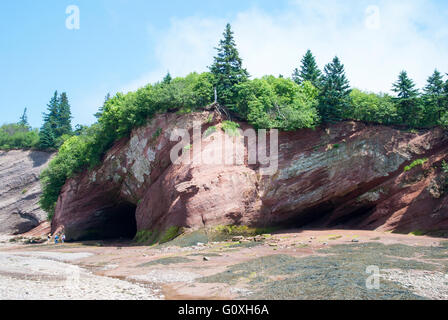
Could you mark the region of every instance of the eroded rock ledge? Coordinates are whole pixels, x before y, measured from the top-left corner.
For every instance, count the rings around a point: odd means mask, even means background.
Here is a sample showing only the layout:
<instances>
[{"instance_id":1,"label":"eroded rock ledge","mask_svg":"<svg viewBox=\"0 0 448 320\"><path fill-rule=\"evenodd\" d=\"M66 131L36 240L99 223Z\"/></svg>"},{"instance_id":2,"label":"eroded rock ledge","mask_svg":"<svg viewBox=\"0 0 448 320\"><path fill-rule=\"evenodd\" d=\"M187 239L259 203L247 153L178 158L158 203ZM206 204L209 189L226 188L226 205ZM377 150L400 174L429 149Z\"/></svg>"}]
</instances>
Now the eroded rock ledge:
<instances>
[{"instance_id":1,"label":"eroded rock ledge","mask_svg":"<svg viewBox=\"0 0 448 320\"><path fill-rule=\"evenodd\" d=\"M448 136L439 128L420 133L410 133L383 126L369 125L356 122L342 122L329 127L279 134L278 172L273 176L261 176L259 166L247 164L247 147L240 137L235 140L245 153L245 165L208 165L195 163L175 165L170 161L170 151L177 142L170 142L170 135L177 127L192 131L193 121L202 122L202 132L214 126L201 148L202 152L211 153L221 150L219 142L221 119L217 113L207 112L185 115L171 114L159 115L144 127L134 130L129 138L118 141L105 157L101 166L66 182L58 201L52 227L53 231L65 227L67 237L72 240L129 236L137 230L162 231L174 226L194 229L219 225L244 224L255 226L283 225L297 227L309 224L319 227L343 227L403 231L448 229L448 196L435 197L430 187L440 174L440 166L448 151ZM407 172L402 169L414 160L429 157L428 162ZM188 148L193 155L197 154L193 148ZM244 130L248 124L240 123Z\"/></svg>"},{"instance_id":2,"label":"eroded rock ledge","mask_svg":"<svg viewBox=\"0 0 448 320\"><path fill-rule=\"evenodd\" d=\"M41 187L39 177L42 170L46 168L53 155L52 153L37 151L12 150L14 151L0 151L0 234L20 234L28 231L37 226L47 218L47 214L39 208L39 199L41 192Z\"/></svg>"}]
</instances>

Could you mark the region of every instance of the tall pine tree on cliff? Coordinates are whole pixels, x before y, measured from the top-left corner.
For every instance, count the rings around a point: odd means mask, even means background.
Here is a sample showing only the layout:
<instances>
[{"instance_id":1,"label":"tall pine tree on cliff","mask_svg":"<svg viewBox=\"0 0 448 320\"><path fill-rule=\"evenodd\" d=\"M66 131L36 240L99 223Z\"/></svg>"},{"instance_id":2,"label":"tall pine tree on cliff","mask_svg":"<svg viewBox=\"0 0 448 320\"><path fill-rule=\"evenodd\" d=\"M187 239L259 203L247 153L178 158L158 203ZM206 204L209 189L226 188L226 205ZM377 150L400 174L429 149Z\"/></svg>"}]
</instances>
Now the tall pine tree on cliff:
<instances>
[{"instance_id":1,"label":"tall pine tree on cliff","mask_svg":"<svg viewBox=\"0 0 448 320\"><path fill-rule=\"evenodd\" d=\"M60 95L58 103L58 109L56 121L57 123L56 135L57 137L61 137L63 135L68 135L72 133L71 118L71 110L67 96L68 95L64 92Z\"/></svg>"},{"instance_id":2,"label":"tall pine tree on cliff","mask_svg":"<svg viewBox=\"0 0 448 320\"><path fill-rule=\"evenodd\" d=\"M443 112L448 110L446 104L446 99L444 93L444 89L445 83L442 74L436 69L431 76L427 79L427 84L423 90L424 90L423 98L425 103L424 113L426 121L426 123L437 123L440 119Z\"/></svg>"},{"instance_id":3,"label":"tall pine tree on cliff","mask_svg":"<svg viewBox=\"0 0 448 320\"><path fill-rule=\"evenodd\" d=\"M242 66L242 61L237 50L230 24L227 24L226 28L223 34L223 38L220 42L217 48L218 54L214 58L214 62L210 68L211 73L214 75L215 86L217 90L218 98L218 102L225 105L233 105L235 100L236 94L235 85L247 80L249 77L249 73Z\"/></svg>"},{"instance_id":4,"label":"tall pine tree on cliff","mask_svg":"<svg viewBox=\"0 0 448 320\"><path fill-rule=\"evenodd\" d=\"M309 49L304 56L301 61L301 66L300 70L296 69L294 71L292 78L298 85L305 81L310 81L315 87L320 88L322 79L321 80L322 74L316 62L315 58Z\"/></svg>"},{"instance_id":5,"label":"tall pine tree on cliff","mask_svg":"<svg viewBox=\"0 0 448 320\"><path fill-rule=\"evenodd\" d=\"M397 111L403 123L413 126L419 122L419 118L420 112L418 103L417 99L419 94L414 82L408 75L406 71L402 71L399 75L397 82L393 84L392 91L397 94Z\"/></svg>"},{"instance_id":6,"label":"tall pine tree on cliff","mask_svg":"<svg viewBox=\"0 0 448 320\"><path fill-rule=\"evenodd\" d=\"M425 95L430 95L439 96L443 94L444 88L444 84L443 77L440 72L436 69L433 73L428 79L427 81L427 85L425 86L424 91Z\"/></svg>"},{"instance_id":7,"label":"tall pine tree on cliff","mask_svg":"<svg viewBox=\"0 0 448 320\"><path fill-rule=\"evenodd\" d=\"M55 132L57 127L56 122L59 105L58 97L58 93L56 90L47 107L47 113L44 113L44 122L39 133L40 141L40 148L45 149L55 148L55 138L56 140Z\"/></svg>"},{"instance_id":8,"label":"tall pine tree on cliff","mask_svg":"<svg viewBox=\"0 0 448 320\"><path fill-rule=\"evenodd\" d=\"M57 139L63 135L72 133L71 120L71 114L70 107L66 93L62 93L59 97L56 90L47 107L47 113L44 113L44 122L39 133L40 143L40 148L45 149L49 149L58 147L57 143Z\"/></svg>"},{"instance_id":9,"label":"tall pine tree on cliff","mask_svg":"<svg viewBox=\"0 0 448 320\"><path fill-rule=\"evenodd\" d=\"M19 120L18 124L24 127L29 127L28 119L27 114L27 108L25 108L23 113L21 117L20 118L20 122Z\"/></svg>"},{"instance_id":10,"label":"tall pine tree on cliff","mask_svg":"<svg viewBox=\"0 0 448 320\"><path fill-rule=\"evenodd\" d=\"M324 74L322 78L322 83L321 92L319 96L319 112L324 123L329 123L339 121L343 119L344 113L348 107L350 102L350 91L351 93L349 82L345 74L344 66L340 61L338 57L335 57L332 62L326 65L324 69Z\"/></svg>"}]
</instances>

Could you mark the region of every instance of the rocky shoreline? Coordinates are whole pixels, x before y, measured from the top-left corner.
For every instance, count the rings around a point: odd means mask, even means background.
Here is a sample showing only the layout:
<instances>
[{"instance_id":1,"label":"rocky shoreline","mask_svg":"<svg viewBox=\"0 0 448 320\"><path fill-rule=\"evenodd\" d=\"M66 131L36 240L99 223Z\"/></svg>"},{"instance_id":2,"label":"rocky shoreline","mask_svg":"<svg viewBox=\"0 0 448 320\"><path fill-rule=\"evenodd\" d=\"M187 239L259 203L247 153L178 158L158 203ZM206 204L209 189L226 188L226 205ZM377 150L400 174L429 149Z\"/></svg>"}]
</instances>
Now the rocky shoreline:
<instances>
[{"instance_id":1,"label":"rocky shoreline","mask_svg":"<svg viewBox=\"0 0 448 320\"><path fill-rule=\"evenodd\" d=\"M197 235L187 235L164 245L147 246L129 242L96 242L68 243L61 245L47 244L28 244L12 242L3 236L0 245L0 299L76 300L221 299L371 299L425 299L448 300L448 242L443 239L371 231L325 230L281 231L261 238L234 237L224 241L196 243ZM366 266L378 265L381 287L375 290L366 290Z\"/></svg>"}]
</instances>

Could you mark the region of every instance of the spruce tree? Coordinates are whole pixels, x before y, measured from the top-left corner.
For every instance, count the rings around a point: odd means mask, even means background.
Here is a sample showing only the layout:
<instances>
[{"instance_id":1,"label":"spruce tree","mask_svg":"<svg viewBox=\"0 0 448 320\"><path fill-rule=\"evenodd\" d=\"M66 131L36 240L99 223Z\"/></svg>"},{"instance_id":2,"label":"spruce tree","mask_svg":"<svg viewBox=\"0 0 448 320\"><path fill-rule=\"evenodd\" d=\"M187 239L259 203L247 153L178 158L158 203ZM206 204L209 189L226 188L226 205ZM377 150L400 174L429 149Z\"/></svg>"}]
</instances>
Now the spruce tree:
<instances>
[{"instance_id":1,"label":"spruce tree","mask_svg":"<svg viewBox=\"0 0 448 320\"><path fill-rule=\"evenodd\" d=\"M445 83L442 74L436 69L432 75L427 79L427 84L424 89L424 93L423 98L425 103L424 106L424 116L426 124L429 125L435 124L441 119L442 113L446 110L444 93L444 89Z\"/></svg>"},{"instance_id":2,"label":"spruce tree","mask_svg":"<svg viewBox=\"0 0 448 320\"><path fill-rule=\"evenodd\" d=\"M443 80L443 77L440 72L436 69L433 74L429 77L427 81L427 85L425 86L424 91L425 95L433 95L438 96L443 94L445 84Z\"/></svg>"},{"instance_id":3,"label":"spruce tree","mask_svg":"<svg viewBox=\"0 0 448 320\"><path fill-rule=\"evenodd\" d=\"M349 82L345 74L344 66L340 61L338 57L335 57L332 62L326 65L324 69L324 74L322 80L322 86L319 98L319 111L323 122L333 122L342 120L345 112L349 105L350 99L350 91L351 93Z\"/></svg>"},{"instance_id":4,"label":"spruce tree","mask_svg":"<svg viewBox=\"0 0 448 320\"><path fill-rule=\"evenodd\" d=\"M403 123L408 125L415 126L419 123L422 115L421 113L419 101L417 99L419 94L418 89L415 88L415 84L413 80L409 78L406 71L402 71L399 75L397 82L393 84L392 91L397 94L396 102L397 100L397 110L398 114L401 118Z\"/></svg>"},{"instance_id":5,"label":"spruce tree","mask_svg":"<svg viewBox=\"0 0 448 320\"><path fill-rule=\"evenodd\" d=\"M301 66L300 71L297 69L295 69L292 78L298 85L305 81L310 81L315 87L320 88L322 79L321 80L322 74L316 62L315 58L309 49L304 56L301 61Z\"/></svg>"},{"instance_id":6,"label":"spruce tree","mask_svg":"<svg viewBox=\"0 0 448 320\"><path fill-rule=\"evenodd\" d=\"M41 148L45 149L58 147L56 144L57 140L63 135L72 133L71 120L71 114L70 107L66 93L62 93L59 97L56 90L47 107L47 113L44 113L44 122L40 131L39 135Z\"/></svg>"},{"instance_id":7,"label":"spruce tree","mask_svg":"<svg viewBox=\"0 0 448 320\"><path fill-rule=\"evenodd\" d=\"M172 80L172 77L170 73L168 72L164 78L162 82L164 84L170 84Z\"/></svg>"},{"instance_id":8,"label":"spruce tree","mask_svg":"<svg viewBox=\"0 0 448 320\"><path fill-rule=\"evenodd\" d=\"M29 126L27 114L27 108L25 108L23 113L21 117L20 116L20 121L17 123L21 126L26 127L28 128Z\"/></svg>"},{"instance_id":9,"label":"spruce tree","mask_svg":"<svg viewBox=\"0 0 448 320\"><path fill-rule=\"evenodd\" d=\"M55 133L57 137L61 137L63 135L72 133L71 118L72 118L71 114L71 110L67 96L67 95L64 91L60 96L58 100L58 110L56 120L57 124L57 128Z\"/></svg>"},{"instance_id":10,"label":"spruce tree","mask_svg":"<svg viewBox=\"0 0 448 320\"><path fill-rule=\"evenodd\" d=\"M214 84L217 90L218 98L218 102L219 102L225 105L233 105L235 102L236 93L235 86L240 83L246 81L249 77L247 70L242 67L242 61L237 50L230 24L227 24L226 28L223 34L223 38L216 49L219 53L214 58L214 63L209 68L214 77Z\"/></svg>"},{"instance_id":11,"label":"spruce tree","mask_svg":"<svg viewBox=\"0 0 448 320\"><path fill-rule=\"evenodd\" d=\"M415 84L413 80L409 78L406 71L402 71L399 75L398 81L395 83L393 85L392 91L396 93L397 93L397 97L400 99L406 99L416 97L418 94L418 89L415 88Z\"/></svg>"},{"instance_id":12,"label":"spruce tree","mask_svg":"<svg viewBox=\"0 0 448 320\"><path fill-rule=\"evenodd\" d=\"M54 134L54 131L49 122L45 122L40 131L39 132L39 147L42 149L51 149L55 148L56 142L56 138Z\"/></svg>"},{"instance_id":13,"label":"spruce tree","mask_svg":"<svg viewBox=\"0 0 448 320\"><path fill-rule=\"evenodd\" d=\"M41 148L46 149L55 147L55 143L56 135L55 135L57 127L57 117L59 106L58 92L56 90L47 107L47 113L44 113L43 118L44 122L41 129L39 133L40 143Z\"/></svg>"}]
</instances>

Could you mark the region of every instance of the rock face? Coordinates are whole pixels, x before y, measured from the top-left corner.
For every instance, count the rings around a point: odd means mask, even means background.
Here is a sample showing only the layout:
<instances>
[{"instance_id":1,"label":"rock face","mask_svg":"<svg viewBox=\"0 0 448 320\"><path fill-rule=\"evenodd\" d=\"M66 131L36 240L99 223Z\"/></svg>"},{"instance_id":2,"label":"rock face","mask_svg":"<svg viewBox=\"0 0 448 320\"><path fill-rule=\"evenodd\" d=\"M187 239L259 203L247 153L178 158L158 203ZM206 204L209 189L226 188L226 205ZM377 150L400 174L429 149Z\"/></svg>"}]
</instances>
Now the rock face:
<instances>
[{"instance_id":1,"label":"rock face","mask_svg":"<svg viewBox=\"0 0 448 320\"><path fill-rule=\"evenodd\" d=\"M339 123L329 127L278 134L278 170L271 176L260 174L264 166L250 162L249 149L257 144L238 135L231 138L221 130L221 119L219 113L207 112L186 115L168 114L158 116L144 127L134 130L129 138L118 141L105 157L102 166L82 174L66 183L59 198L52 226L53 232L64 226L68 239L102 238L133 235L138 230L161 232L172 227L196 228L223 225L243 224L257 226L283 225L293 227L308 225L319 227L341 227L404 231L448 229L448 198L437 188L442 160L447 158L448 136L440 129L416 133L405 132L388 127L352 122ZM193 144L187 143L176 149L178 141L170 141L171 134L178 128L187 130L193 138ZM190 163L175 164L169 159L172 149L191 156ZM222 150L226 161L229 150L242 162L208 161L213 157L220 160ZM420 158L430 159L423 165L405 172L403 167ZM197 146L193 127L202 124L202 133L207 137ZM224 139L233 139L233 146L223 145ZM248 124L240 123L242 130L249 128ZM259 143L261 154L267 152Z\"/></svg>"},{"instance_id":2,"label":"rock face","mask_svg":"<svg viewBox=\"0 0 448 320\"><path fill-rule=\"evenodd\" d=\"M0 234L19 234L24 233L39 225L42 221L46 220L47 214L39 208L38 203L41 191L39 176L41 172L48 164L52 157L52 153L36 151L24 151L16 150L14 151L0 151Z\"/></svg>"}]
</instances>

